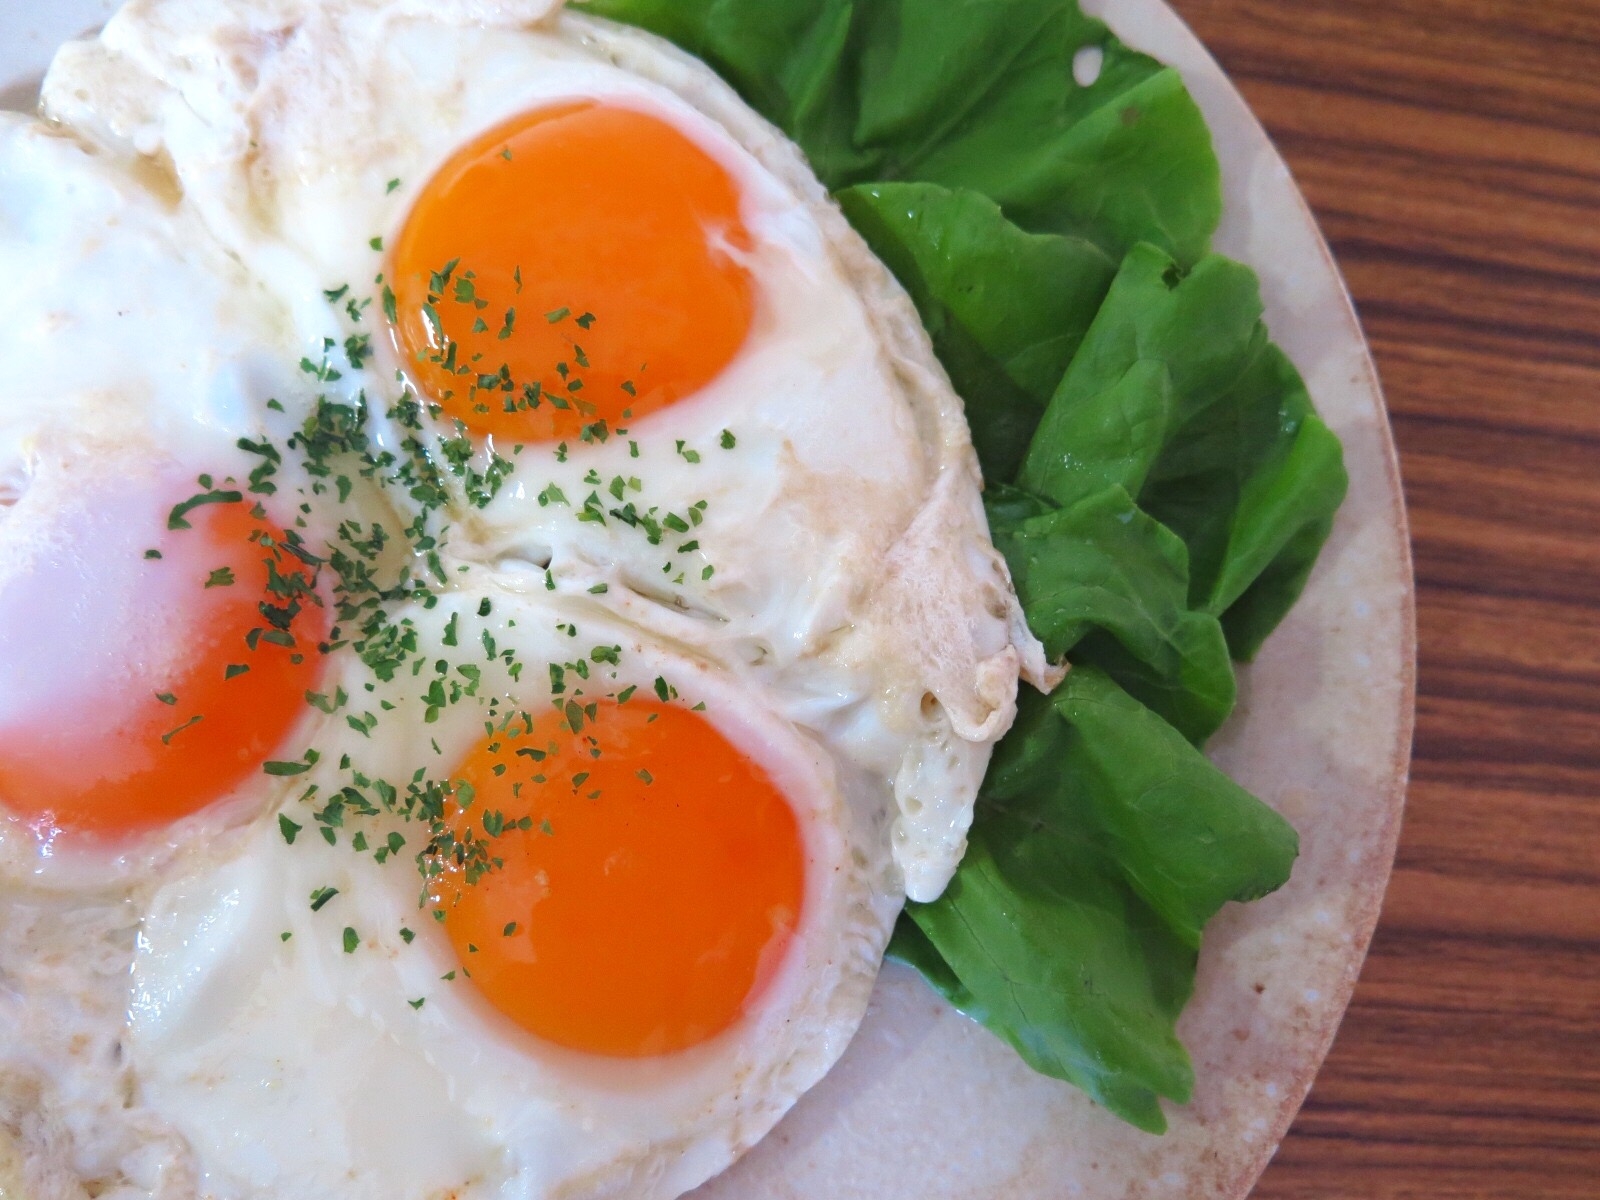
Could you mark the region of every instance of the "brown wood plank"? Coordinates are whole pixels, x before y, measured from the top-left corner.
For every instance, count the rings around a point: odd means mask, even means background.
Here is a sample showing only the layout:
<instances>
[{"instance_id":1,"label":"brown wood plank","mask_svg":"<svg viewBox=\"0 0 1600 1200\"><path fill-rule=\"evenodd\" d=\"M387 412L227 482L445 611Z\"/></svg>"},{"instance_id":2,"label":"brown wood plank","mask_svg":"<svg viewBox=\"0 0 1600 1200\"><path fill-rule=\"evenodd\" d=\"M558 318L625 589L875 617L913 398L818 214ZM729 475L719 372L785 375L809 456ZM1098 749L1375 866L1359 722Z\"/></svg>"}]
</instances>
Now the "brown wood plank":
<instances>
[{"instance_id":1,"label":"brown wood plank","mask_svg":"<svg viewBox=\"0 0 1600 1200\"><path fill-rule=\"evenodd\" d=\"M1355 1002L1309 1101L1255 1193L1260 1200L1532 1200L1600 1197L1600 0L1175 0L1282 147L1342 263L1371 339L1392 410L1413 524L1419 592L1419 705L1413 785L1394 882Z\"/></svg>"}]
</instances>

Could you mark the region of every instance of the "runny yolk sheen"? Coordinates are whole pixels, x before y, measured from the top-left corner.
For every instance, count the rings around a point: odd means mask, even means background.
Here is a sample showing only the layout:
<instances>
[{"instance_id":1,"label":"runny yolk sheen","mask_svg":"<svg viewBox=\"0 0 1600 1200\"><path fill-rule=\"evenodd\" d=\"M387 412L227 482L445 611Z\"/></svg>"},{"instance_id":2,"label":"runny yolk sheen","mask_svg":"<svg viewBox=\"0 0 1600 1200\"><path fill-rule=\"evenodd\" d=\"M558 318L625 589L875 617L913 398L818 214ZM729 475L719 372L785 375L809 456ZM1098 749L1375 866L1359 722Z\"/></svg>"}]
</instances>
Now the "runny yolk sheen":
<instances>
[{"instance_id":1,"label":"runny yolk sheen","mask_svg":"<svg viewBox=\"0 0 1600 1200\"><path fill-rule=\"evenodd\" d=\"M111 838L157 828L204 808L255 775L305 711L304 693L317 681L328 618L309 596L293 597L308 581L300 562L276 548L284 533L241 502L202 506L187 513L188 529L140 529L131 535L154 551L141 559L129 544L121 548L134 562L108 562L103 536L120 522L114 492L100 506L56 520L51 549L33 569L0 587L0 619L13 626L0 636L0 673L19 701L0 712L0 809L28 821L42 839L61 831ZM263 612L263 605L276 610L281 628ZM270 558L278 574L271 587Z\"/></svg>"},{"instance_id":2,"label":"runny yolk sheen","mask_svg":"<svg viewBox=\"0 0 1600 1200\"><path fill-rule=\"evenodd\" d=\"M489 737L466 758L458 774L472 789L461 819L481 836L499 813L510 827L527 818L527 828L505 833L490 844L503 866L469 882L449 872L435 897L462 964L491 1003L523 1029L564 1047L611 1056L663 1055L705 1041L732 1025L775 973L796 928L803 904L805 857L795 814L773 782L703 718L682 706L634 700L602 703L576 734L560 711L533 720L531 731Z\"/></svg>"},{"instance_id":3,"label":"runny yolk sheen","mask_svg":"<svg viewBox=\"0 0 1600 1200\"><path fill-rule=\"evenodd\" d=\"M392 331L403 362L424 395L478 434L514 443L573 436L602 419L611 427L670 405L712 381L738 353L750 329L755 301L750 274L740 260L751 242L740 216L740 190L724 168L671 124L645 113L592 101L541 108L505 123L458 152L425 186L392 250L387 272L394 299Z\"/></svg>"}]
</instances>

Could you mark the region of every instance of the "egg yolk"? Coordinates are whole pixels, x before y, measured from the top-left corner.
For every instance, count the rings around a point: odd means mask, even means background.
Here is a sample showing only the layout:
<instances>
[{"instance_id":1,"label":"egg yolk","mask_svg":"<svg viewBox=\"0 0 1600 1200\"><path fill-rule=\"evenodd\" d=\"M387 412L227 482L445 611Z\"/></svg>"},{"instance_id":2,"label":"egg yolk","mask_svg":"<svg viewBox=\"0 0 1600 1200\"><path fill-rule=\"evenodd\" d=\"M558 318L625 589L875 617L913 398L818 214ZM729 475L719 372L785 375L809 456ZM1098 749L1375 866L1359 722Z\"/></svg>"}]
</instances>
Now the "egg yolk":
<instances>
[{"instance_id":1,"label":"egg yolk","mask_svg":"<svg viewBox=\"0 0 1600 1200\"><path fill-rule=\"evenodd\" d=\"M149 529L146 544L152 549L137 565L105 563L99 538L106 511L60 520L46 560L0 589L0 611L7 621L26 619L28 641L60 650L48 680L39 676L39 659L13 648L0 669L24 701L0 721L0 808L27 821L42 839L64 831L111 838L146 831L197 812L256 774L305 710L304 694L318 679L327 616L303 590L311 585L303 565L280 548L285 534L241 501L197 507L187 514L188 529ZM49 691L52 702L29 709L29 688Z\"/></svg>"},{"instance_id":2,"label":"egg yolk","mask_svg":"<svg viewBox=\"0 0 1600 1200\"><path fill-rule=\"evenodd\" d=\"M403 362L422 393L474 432L515 443L574 436L603 419L612 428L685 398L717 376L740 350L752 323L754 295L750 274L738 259L751 243L740 216L740 191L723 167L674 126L646 113L589 101L549 107L518 116L462 149L425 185L387 262L392 333Z\"/></svg>"},{"instance_id":3,"label":"egg yolk","mask_svg":"<svg viewBox=\"0 0 1600 1200\"><path fill-rule=\"evenodd\" d=\"M602 703L574 734L571 710L548 713L520 736L492 735L466 757L459 774L471 799L463 814L480 838L506 824L509 831L490 839L488 851L504 865L467 882L457 866L435 899L464 968L494 1007L527 1031L562 1046L603 1055L635 1057L670 1053L709 1039L733 1024L773 975L797 926L803 901L805 857L795 813L771 780L704 719L683 706L635 700Z\"/></svg>"}]
</instances>

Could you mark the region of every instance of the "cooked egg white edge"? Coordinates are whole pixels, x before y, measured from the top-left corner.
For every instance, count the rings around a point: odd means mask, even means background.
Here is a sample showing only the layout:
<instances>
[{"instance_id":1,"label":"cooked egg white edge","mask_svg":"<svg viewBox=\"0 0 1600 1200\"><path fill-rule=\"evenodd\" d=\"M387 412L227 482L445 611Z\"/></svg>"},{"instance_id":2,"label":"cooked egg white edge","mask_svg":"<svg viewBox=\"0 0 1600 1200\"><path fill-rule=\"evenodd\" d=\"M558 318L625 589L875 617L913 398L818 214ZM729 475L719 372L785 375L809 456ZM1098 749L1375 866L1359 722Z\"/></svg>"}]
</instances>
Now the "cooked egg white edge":
<instances>
[{"instance_id":1,"label":"cooked egg white edge","mask_svg":"<svg viewBox=\"0 0 1600 1200\"><path fill-rule=\"evenodd\" d=\"M24 1185L20 1200L77 1200L84 1195L81 1180L105 1181L100 1195L115 1200L180 1200L193 1194L179 1140L160 1120L126 1104L134 1081L121 1047L127 988L140 905L120 895L73 896L22 890L10 886L0 906L0 1134L15 1150L14 1170Z\"/></svg>"}]
</instances>

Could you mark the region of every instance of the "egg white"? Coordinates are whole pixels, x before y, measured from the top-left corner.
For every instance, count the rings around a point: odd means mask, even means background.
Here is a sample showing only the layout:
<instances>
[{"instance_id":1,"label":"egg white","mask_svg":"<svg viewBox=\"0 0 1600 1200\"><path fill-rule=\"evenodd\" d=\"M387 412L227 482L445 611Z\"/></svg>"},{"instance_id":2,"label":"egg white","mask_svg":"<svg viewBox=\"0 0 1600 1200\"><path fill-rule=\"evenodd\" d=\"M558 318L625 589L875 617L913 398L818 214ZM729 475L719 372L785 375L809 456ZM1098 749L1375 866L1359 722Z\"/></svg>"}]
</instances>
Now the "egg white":
<instances>
[{"instance_id":1,"label":"egg white","mask_svg":"<svg viewBox=\"0 0 1600 1200\"><path fill-rule=\"evenodd\" d=\"M94 1181L109 1200L185 1200L196 1195L181 1137L155 1115L127 1102L136 1084L122 1050L130 966L143 906L120 894L88 895L20 888L12 884L0 900L0 1116L0 1187L24 1200L83 1200L85 1181Z\"/></svg>"}]
</instances>

